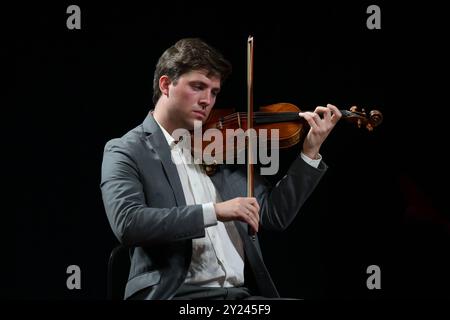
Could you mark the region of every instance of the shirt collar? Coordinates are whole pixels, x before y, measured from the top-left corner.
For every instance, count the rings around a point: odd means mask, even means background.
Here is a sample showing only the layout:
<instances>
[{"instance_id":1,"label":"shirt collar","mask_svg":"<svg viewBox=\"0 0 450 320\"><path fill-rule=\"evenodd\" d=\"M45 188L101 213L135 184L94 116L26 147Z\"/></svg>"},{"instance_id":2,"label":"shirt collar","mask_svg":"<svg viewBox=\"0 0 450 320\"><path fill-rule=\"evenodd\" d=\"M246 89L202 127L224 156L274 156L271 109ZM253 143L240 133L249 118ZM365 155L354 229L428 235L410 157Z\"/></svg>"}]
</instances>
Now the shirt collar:
<instances>
[{"instance_id":1,"label":"shirt collar","mask_svg":"<svg viewBox=\"0 0 450 320\"><path fill-rule=\"evenodd\" d=\"M155 121L158 125L162 131L166 140L168 144L171 149L176 145L176 141L175 140L167 131L156 119L155 117L154 119Z\"/></svg>"}]
</instances>

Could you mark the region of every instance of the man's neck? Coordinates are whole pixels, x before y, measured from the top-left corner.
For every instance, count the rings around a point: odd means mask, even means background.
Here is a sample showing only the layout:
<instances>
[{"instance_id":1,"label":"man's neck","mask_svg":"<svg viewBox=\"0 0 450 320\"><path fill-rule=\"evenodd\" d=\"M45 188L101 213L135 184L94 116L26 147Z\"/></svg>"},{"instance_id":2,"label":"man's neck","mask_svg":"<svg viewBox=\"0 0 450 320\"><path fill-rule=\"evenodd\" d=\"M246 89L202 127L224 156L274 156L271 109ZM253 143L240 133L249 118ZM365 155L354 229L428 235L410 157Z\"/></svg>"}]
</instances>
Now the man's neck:
<instances>
[{"instance_id":1,"label":"man's neck","mask_svg":"<svg viewBox=\"0 0 450 320\"><path fill-rule=\"evenodd\" d=\"M167 114L161 113L163 112L158 112L159 110L159 108L155 108L155 111L153 112L153 116L158 123L171 135L176 128L172 125L170 120Z\"/></svg>"}]
</instances>

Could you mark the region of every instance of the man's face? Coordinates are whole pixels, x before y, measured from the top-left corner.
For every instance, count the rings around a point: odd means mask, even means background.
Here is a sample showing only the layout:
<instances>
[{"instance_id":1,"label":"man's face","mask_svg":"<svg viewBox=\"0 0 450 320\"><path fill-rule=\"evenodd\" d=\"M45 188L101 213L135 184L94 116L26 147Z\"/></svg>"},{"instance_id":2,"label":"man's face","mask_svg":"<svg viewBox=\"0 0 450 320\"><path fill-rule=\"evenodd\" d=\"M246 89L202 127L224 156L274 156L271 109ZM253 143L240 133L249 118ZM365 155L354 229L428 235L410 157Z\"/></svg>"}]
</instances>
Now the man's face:
<instances>
[{"instance_id":1,"label":"man's face","mask_svg":"<svg viewBox=\"0 0 450 320\"><path fill-rule=\"evenodd\" d=\"M176 83L172 82L169 86L169 92L168 97L170 102L168 111L170 119L178 128L185 128L189 130L194 129L194 122L197 121L205 122L211 110L215 103L217 95L220 90L220 77L206 77L207 72L200 70L195 71L191 71L180 76Z\"/></svg>"}]
</instances>

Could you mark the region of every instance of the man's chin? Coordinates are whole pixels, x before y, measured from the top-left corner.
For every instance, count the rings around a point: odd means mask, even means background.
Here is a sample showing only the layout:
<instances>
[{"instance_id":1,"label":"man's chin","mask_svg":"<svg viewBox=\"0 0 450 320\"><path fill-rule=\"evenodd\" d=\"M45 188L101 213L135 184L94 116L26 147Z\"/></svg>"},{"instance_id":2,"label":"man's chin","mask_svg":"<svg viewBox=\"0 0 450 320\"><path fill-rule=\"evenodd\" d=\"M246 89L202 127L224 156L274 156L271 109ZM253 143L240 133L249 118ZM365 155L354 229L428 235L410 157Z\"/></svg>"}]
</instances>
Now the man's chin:
<instances>
[{"instance_id":1,"label":"man's chin","mask_svg":"<svg viewBox=\"0 0 450 320\"><path fill-rule=\"evenodd\" d=\"M193 130L197 129L202 128L203 124L203 121L201 121L197 119L193 120L190 124L190 128L192 128L189 130Z\"/></svg>"}]
</instances>

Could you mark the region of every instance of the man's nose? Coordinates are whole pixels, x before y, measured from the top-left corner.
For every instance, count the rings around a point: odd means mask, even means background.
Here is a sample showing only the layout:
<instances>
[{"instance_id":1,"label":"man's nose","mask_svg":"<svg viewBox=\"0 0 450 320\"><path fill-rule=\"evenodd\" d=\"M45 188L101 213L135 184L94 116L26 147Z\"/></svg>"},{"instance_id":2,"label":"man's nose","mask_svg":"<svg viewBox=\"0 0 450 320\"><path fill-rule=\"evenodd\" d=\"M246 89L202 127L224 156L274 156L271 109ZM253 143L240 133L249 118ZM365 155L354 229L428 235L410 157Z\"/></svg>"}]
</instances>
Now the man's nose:
<instances>
[{"instance_id":1,"label":"man's nose","mask_svg":"<svg viewBox=\"0 0 450 320\"><path fill-rule=\"evenodd\" d=\"M202 95L202 96L199 102L200 106L204 109L210 105L211 103L211 96L212 98L211 92L207 91Z\"/></svg>"}]
</instances>

